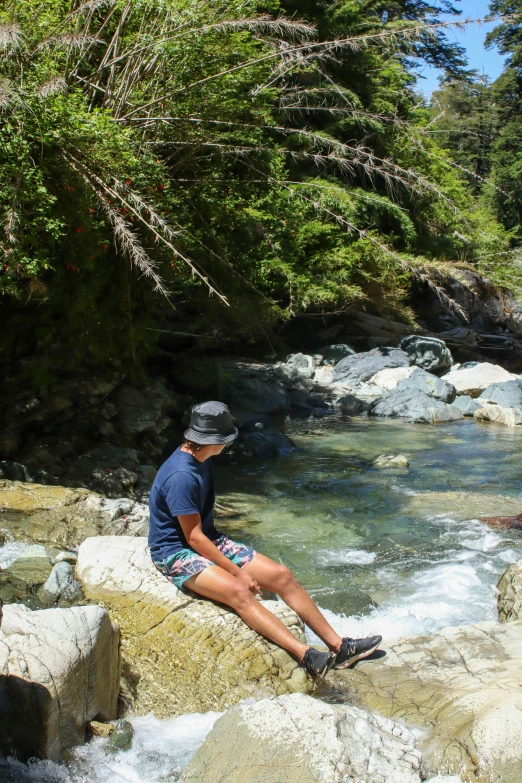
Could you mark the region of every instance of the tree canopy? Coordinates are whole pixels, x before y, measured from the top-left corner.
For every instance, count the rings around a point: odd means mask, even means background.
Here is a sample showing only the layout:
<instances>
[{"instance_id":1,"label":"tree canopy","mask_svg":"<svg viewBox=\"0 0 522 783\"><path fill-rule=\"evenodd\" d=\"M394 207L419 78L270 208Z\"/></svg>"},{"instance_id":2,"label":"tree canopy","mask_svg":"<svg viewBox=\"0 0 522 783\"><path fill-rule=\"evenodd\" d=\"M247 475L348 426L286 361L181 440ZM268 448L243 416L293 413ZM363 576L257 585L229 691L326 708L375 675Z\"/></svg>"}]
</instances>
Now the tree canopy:
<instances>
[{"instance_id":1,"label":"tree canopy","mask_svg":"<svg viewBox=\"0 0 522 783\"><path fill-rule=\"evenodd\" d=\"M418 275L440 292L440 272L461 263L484 265L484 260L504 252L510 239L496 219L495 204L478 198L476 182L487 178L501 147L492 144L488 103L483 100L483 117L476 107L480 89L477 81L466 82L464 52L448 40L440 14L459 12L451 3L346 1L296 3L258 0L194 3L189 0L25 0L10 0L0 14L0 246L3 255L0 282L5 307L20 303L40 309L41 333L51 334L58 321L77 347L96 344L104 357L121 350L132 330L132 350L150 341L150 318L164 307L176 309L194 331L254 339L274 322L303 310L330 311L358 302L413 320L405 302L410 279ZM436 119L416 94L414 72L419 59L444 67L457 86L444 89L445 113L456 126L463 110L472 113L473 144L454 145L459 134ZM516 184L516 167L496 176L498 192ZM505 211L507 229L514 227L517 215L508 218ZM475 176L472 186L464 168Z\"/></svg>"}]
</instances>

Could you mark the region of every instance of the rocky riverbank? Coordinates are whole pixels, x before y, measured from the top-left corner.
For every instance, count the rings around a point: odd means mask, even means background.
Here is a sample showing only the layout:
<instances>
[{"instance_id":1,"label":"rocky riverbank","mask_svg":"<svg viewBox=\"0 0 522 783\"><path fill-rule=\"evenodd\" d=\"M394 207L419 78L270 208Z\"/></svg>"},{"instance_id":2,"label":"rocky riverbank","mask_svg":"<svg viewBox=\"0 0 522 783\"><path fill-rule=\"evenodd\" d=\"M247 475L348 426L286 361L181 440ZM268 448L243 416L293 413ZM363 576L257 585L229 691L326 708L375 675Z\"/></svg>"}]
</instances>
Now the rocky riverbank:
<instances>
[{"instance_id":1,"label":"rocky riverbank","mask_svg":"<svg viewBox=\"0 0 522 783\"><path fill-rule=\"evenodd\" d=\"M12 570L28 583L25 604L38 599L42 585L60 565L68 565L82 593L74 599L79 605L68 608L66 595L50 609L30 609L12 602L5 606L0 631L0 688L8 708L3 718L1 752L24 759L31 755L60 760L67 748L81 743L92 720L115 720L118 694L120 711L169 717L190 710L232 707L218 722L184 773L183 781L214 780L226 773L231 781L266 783L267 769L276 781L283 770L285 779L318 783L342 782L347 774L365 783L418 783L425 780L474 783L518 783L522 774L522 757L519 751L522 630L522 561L509 567L499 583L498 611L503 621L448 628L435 635L384 641L385 658L360 663L355 669L329 675L329 683L335 687L337 706L306 695L314 686L291 658L247 629L231 611L179 592L152 568L143 536L147 512L127 499L108 501L87 491L5 482L0 487L0 506L10 509L2 524L15 520L18 533L23 530L22 517L31 532L43 540L42 514L53 515L49 541L26 549L1 575ZM266 604L302 639L303 625L284 604L267 600ZM134 512L140 527L130 536L125 513L119 517L114 510ZM254 702L231 706L246 697ZM39 721L34 724L33 711L38 708ZM84 517L84 528L74 522Z\"/></svg>"}]
</instances>

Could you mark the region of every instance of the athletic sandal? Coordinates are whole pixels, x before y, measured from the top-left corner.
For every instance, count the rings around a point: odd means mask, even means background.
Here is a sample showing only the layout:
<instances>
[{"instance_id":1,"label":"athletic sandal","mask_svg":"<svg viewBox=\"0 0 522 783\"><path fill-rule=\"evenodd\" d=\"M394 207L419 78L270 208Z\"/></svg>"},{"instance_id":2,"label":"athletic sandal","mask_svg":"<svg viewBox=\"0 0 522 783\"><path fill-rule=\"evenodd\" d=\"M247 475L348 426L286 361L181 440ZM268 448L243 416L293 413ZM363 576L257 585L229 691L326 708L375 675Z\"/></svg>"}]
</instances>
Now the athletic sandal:
<instances>
[{"instance_id":1,"label":"athletic sandal","mask_svg":"<svg viewBox=\"0 0 522 783\"><path fill-rule=\"evenodd\" d=\"M359 660L370 656L379 646L382 640L382 636L378 635L367 638L358 639L354 639L347 637L343 638L341 647L335 658L334 667L336 669L347 668Z\"/></svg>"},{"instance_id":2,"label":"athletic sandal","mask_svg":"<svg viewBox=\"0 0 522 783\"><path fill-rule=\"evenodd\" d=\"M325 676L335 663L336 657L334 653L330 652L325 652L319 651L312 647L309 647L305 654L301 665L309 675L323 677Z\"/></svg>"}]
</instances>

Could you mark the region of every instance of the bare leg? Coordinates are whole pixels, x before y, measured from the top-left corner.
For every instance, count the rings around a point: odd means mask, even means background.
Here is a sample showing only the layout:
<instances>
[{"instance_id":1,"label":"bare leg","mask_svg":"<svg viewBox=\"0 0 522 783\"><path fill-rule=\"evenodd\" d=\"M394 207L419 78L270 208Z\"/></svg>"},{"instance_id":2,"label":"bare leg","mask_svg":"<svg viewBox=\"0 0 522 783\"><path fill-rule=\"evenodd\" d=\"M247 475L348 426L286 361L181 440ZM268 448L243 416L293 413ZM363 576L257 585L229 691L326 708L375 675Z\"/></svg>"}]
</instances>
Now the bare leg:
<instances>
[{"instance_id":1,"label":"bare leg","mask_svg":"<svg viewBox=\"0 0 522 783\"><path fill-rule=\"evenodd\" d=\"M276 592L322 640L333 652L338 652L341 646L342 639L329 624L311 598L289 569L258 553L244 570L254 577L262 589Z\"/></svg>"},{"instance_id":2,"label":"bare leg","mask_svg":"<svg viewBox=\"0 0 522 783\"><path fill-rule=\"evenodd\" d=\"M279 619L263 606L258 601L242 581L233 576L220 567L213 565L188 580L185 584L187 588L205 597L227 605L234 609L247 625L255 631L289 652L302 661L308 646L299 642Z\"/></svg>"}]
</instances>

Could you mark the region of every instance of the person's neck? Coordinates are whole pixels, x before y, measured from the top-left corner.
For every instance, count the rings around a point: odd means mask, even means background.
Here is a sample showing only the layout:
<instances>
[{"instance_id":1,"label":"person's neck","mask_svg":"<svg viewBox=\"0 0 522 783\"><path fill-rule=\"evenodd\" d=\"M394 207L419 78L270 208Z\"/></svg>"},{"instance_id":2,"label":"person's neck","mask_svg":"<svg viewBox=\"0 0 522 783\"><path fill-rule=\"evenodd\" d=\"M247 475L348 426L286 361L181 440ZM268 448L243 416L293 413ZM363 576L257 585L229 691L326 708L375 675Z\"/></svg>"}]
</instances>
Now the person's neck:
<instances>
[{"instance_id":1,"label":"person's neck","mask_svg":"<svg viewBox=\"0 0 522 783\"><path fill-rule=\"evenodd\" d=\"M203 447L196 452L183 445L179 448L182 452L187 453L194 457L194 458L200 462L203 462L207 459L212 456L212 446Z\"/></svg>"}]
</instances>

